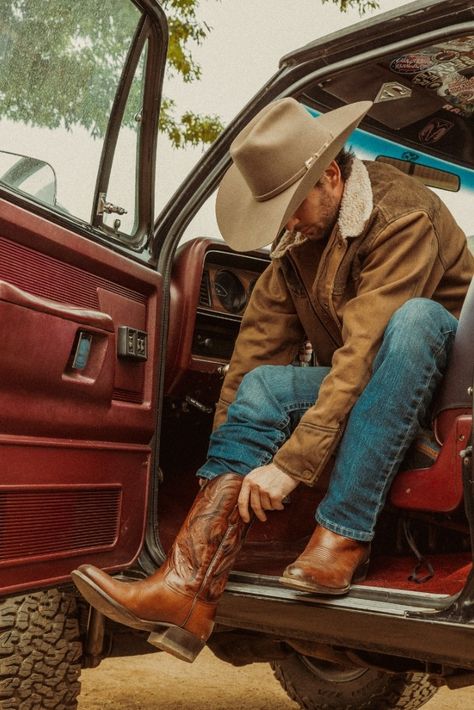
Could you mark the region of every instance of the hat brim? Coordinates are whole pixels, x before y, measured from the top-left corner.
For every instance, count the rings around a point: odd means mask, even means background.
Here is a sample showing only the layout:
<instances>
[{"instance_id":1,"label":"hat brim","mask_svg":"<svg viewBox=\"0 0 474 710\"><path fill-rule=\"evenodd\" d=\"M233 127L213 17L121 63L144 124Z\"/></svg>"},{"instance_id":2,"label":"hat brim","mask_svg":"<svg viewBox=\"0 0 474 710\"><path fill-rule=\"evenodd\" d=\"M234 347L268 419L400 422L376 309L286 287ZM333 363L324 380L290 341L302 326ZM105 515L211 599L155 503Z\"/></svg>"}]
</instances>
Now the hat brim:
<instances>
[{"instance_id":1,"label":"hat brim","mask_svg":"<svg viewBox=\"0 0 474 710\"><path fill-rule=\"evenodd\" d=\"M329 165L344 146L350 135L373 105L371 101L366 101L348 105L319 116L313 120L326 127L335 137L302 177L288 188L269 200L257 202L237 167L233 164L224 176L219 187L216 202L216 215L218 226L225 241L236 251L248 251L268 245L274 240ZM308 145L308 157L315 147Z\"/></svg>"}]
</instances>

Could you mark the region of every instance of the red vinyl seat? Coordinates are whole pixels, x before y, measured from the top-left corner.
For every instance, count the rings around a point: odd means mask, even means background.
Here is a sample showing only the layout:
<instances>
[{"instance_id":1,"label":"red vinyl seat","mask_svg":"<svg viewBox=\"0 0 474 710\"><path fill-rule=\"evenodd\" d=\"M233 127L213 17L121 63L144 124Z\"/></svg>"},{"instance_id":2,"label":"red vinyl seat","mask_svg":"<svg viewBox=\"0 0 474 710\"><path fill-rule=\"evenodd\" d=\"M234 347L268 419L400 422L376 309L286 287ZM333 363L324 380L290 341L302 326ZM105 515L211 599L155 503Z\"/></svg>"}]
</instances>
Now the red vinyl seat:
<instances>
[{"instance_id":1,"label":"red vinyl seat","mask_svg":"<svg viewBox=\"0 0 474 710\"><path fill-rule=\"evenodd\" d=\"M471 282L460 316L459 324L446 372L436 397L433 409L434 419L434 430L438 441L442 446L436 462L431 467L400 472L395 479L390 492L390 502L397 507L405 509L438 512L448 512L454 510L461 503L463 495L461 453L470 443L472 420L472 398L470 390L473 384L474 360L474 278Z\"/></svg>"}]
</instances>

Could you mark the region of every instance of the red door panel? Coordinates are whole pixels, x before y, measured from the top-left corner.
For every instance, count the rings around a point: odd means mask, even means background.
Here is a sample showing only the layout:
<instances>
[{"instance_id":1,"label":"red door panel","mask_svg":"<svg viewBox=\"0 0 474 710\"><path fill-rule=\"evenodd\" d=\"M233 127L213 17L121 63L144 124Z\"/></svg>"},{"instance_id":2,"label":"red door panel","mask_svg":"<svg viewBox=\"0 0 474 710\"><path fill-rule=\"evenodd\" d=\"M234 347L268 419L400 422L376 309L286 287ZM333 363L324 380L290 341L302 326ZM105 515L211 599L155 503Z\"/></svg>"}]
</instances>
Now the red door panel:
<instances>
[{"instance_id":1,"label":"red door panel","mask_svg":"<svg viewBox=\"0 0 474 710\"><path fill-rule=\"evenodd\" d=\"M139 550L142 542L149 473L149 452L146 447L80 441L75 445L61 439L17 438L2 436L0 440L2 471L0 490L0 576L2 593L34 587L39 580L49 583L67 578L72 568L86 560L103 567L116 568L131 563Z\"/></svg>"},{"instance_id":2,"label":"red door panel","mask_svg":"<svg viewBox=\"0 0 474 710\"><path fill-rule=\"evenodd\" d=\"M9 203L0 200L0 453L0 594L69 578L70 569L86 560L114 570L130 564L137 555L143 541L151 459L150 443L156 424L155 381L159 374L157 360L162 277L154 272L106 248ZM148 360L138 361L117 357L117 330L121 325L148 333ZM90 337L90 353L84 369L75 369L73 361L80 332Z\"/></svg>"}]
</instances>

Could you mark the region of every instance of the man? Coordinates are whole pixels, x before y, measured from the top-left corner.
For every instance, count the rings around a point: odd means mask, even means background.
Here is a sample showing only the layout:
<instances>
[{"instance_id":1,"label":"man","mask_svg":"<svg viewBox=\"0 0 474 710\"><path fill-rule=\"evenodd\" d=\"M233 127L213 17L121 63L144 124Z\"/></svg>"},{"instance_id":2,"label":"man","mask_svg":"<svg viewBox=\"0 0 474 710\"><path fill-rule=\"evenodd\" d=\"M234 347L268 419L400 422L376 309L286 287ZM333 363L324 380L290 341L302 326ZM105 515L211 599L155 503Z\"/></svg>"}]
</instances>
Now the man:
<instances>
[{"instance_id":1,"label":"man","mask_svg":"<svg viewBox=\"0 0 474 710\"><path fill-rule=\"evenodd\" d=\"M193 660L211 633L216 608L253 512L263 522L268 510L281 510L286 496L300 483L313 484L334 455L335 460L328 492L316 512L317 526L304 552L283 573L281 583L315 593L340 595L366 576L376 519L406 450L427 417L432 395L441 378L456 329L458 315L473 271L473 260L467 250L465 237L442 202L430 191L392 167L378 163L362 163L342 149L348 137L371 107L370 101L345 106L315 119L294 99L284 99L267 106L245 128L230 147L234 163L220 185L216 208L220 230L231 247L244 251L274 242L271 264L258 281L245 314L219 402L207 460L197 474L205 482L163 566L149 578L135 583L121 583L87 564L72 574L84 597L105 614L122 623L152 632L149 641L183 659ZM318 366L300 369L290 365L306 337L312 342Z\"/></svg>"}]
</instances>

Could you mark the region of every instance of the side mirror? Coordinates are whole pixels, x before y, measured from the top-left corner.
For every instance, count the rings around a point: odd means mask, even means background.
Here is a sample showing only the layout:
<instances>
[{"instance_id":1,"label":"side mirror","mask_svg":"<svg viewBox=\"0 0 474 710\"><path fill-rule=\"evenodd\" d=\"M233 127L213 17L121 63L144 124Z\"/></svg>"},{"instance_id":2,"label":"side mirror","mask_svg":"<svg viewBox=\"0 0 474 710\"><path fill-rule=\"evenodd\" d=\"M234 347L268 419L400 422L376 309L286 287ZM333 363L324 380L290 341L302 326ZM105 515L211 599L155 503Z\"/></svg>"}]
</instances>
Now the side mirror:
<instances>
[{"instance_id":1,"label":"side mirror","mask_svg":"<svg viewBox=\"0 0 474 710\"><path fill-rule=\"evenodd\" d=\"M56 207L57 180L55 172L51 165L40 159L4 151L0 151L0 183L23 192L41 202Z\"/></svg>"}]
</instances>

